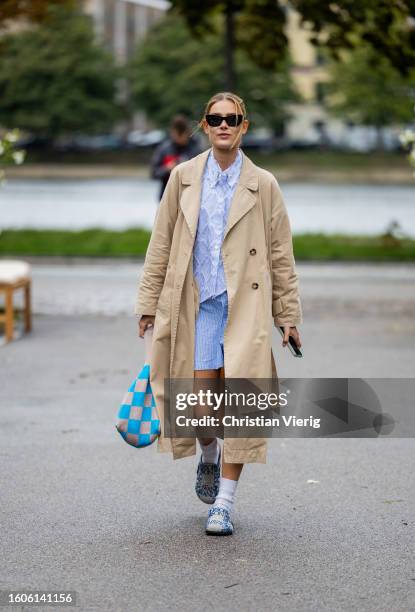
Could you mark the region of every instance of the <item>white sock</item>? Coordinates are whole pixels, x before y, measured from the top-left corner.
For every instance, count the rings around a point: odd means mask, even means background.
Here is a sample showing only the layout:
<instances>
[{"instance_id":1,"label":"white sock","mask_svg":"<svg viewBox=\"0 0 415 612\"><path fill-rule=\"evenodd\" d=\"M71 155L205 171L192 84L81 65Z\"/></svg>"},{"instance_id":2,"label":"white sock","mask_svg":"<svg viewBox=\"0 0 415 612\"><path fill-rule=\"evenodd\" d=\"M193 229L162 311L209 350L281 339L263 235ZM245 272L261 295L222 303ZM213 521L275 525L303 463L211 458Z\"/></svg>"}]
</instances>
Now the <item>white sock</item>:
<instances>
[{"instance_id":1,"label":"white sock","mask_svg":"<svg viewBox=\"0 0 415 612\"><path fill-rule=\"evenodd\" d=\"M202 452L202 463L212 463L216 464L218 460L219 456L220 448L216 437L210 444L204 445L199 441Z\"/></svg>"},{"instance_id":2,"label":"white sock","mask_svg":"<svg viewBox=\"0 0 415 612\"><path fill-rule=\"evenodd\" d=\"M220 506L226 508L230 513L233 507L235 496L238 481L225 478L221 477L220 482L219 492L214 503L214 507Z\"/></svg>"}]
</instances>

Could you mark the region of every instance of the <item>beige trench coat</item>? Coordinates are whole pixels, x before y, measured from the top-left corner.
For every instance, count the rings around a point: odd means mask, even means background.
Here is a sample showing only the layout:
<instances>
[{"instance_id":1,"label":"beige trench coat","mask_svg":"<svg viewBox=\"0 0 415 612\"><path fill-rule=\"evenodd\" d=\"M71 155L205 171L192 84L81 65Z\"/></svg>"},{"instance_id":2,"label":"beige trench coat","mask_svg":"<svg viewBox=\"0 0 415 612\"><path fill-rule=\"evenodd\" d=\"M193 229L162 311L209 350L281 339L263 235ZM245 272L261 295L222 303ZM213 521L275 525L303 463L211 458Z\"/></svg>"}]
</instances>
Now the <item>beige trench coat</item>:
<instances>
[{"instance_id":1,"label":"beige trench coat","mask_svg":"<svg viewBox=\"0 0 415 612\"><path fill-rule=\"evenodd\" d=\"M228 320L224 335L224 369L226 378L278 378L271 345L272 325L298 325L302 319L290 224L281 192L276 179L270 172L255 165L242 151L243 159L240 176L232 200L221 251L223 259L228 296ZM193 274L193 247L198 223L203 172L210 148L194 158L177 165L172 171L157 213L139 285L135 311L136 315L155 315L152 350L150 381L161 419L162 433L158 441L158 451L172 452L174 459L195 455L197 441L193 438L164 438L164 378L193 378L195 322L199 307L198 287ZM231 463L266 462L266 439L248 438L224 438L224 460Z\"/></svg>"}]
</instances>

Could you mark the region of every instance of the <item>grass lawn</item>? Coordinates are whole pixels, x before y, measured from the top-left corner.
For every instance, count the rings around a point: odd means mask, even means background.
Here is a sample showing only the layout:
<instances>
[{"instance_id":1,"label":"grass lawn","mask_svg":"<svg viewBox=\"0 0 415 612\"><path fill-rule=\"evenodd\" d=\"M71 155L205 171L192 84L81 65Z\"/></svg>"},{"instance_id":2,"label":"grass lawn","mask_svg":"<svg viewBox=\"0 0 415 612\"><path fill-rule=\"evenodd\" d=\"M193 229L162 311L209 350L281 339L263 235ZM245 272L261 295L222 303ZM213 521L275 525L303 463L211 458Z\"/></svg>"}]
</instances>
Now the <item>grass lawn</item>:
<instances>
[{"instance_id":1,"label":"grass lawn","mask_svg":"<svg viewBox=\"0 0 415 612\"><path fill-rule=\"evenodd\" d=\"M68 256L91 257L144 257L150 236L150 232L140 228L133 228L122 231L113 231L97 228L80 231L52 230L5 230L0 233L0 256ZM329 235L317 233L313 234L298 234L293 237L296 261L328 261L332 260L345 261L415 261L415 239L396 239L390 236L351 236L339 234Z\"/></svg>"}]
</instances>

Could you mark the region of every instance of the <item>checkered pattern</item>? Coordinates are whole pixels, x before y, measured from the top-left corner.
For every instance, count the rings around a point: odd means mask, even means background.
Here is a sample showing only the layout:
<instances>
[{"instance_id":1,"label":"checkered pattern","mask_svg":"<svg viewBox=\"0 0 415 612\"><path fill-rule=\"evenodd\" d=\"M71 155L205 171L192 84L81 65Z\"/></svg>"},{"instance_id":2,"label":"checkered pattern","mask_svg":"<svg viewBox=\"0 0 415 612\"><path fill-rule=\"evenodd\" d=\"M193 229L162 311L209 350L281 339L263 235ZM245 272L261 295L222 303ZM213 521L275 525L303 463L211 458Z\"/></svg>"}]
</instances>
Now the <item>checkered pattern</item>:
<instances>
[{"instance_id":1,"label":"checkered pattern","mask_svg":"<svg viewBox=\"0 0 415 612\"><path fill-rule=\"evenodd\" d=\"M159 416L150 384L150 365L146 363L130 387L124 398L119 410L118 417L117 429L126 442L133 446L138 448L147 446L153 443L160 434L161 429Z\"/></svg>"}]
</instances>

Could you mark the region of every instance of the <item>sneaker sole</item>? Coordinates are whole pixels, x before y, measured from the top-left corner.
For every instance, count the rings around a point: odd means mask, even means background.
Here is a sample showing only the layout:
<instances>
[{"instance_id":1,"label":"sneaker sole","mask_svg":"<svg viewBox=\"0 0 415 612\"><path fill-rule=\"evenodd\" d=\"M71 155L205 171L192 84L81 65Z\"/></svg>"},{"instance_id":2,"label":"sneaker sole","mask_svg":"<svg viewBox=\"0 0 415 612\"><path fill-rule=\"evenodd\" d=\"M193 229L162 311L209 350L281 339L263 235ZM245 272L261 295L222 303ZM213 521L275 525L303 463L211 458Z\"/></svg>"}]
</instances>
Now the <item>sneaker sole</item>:
<instances>
[{"instance_id":1,"label":"sneaker sole","mask_svg":"<svg viewBox=\"0 0 415 612\"><path fill-rule=\"evenodd\" d=\"M224 536L233 535L233 531L223 532L218 532L205 530L205 532L207 535L216 536Z\"/></svg>"},{"instance_id":2,"label":"sneaker sole","mask_svg":"<svg viewBox=\"0 0 415 612\"><path fill-rule=\"evenodd\" d=\"M207 498L200 496L196 493L196 494L199 499L200 500L205 503L211 505L215 502L216 498L212 499L213 498Z\"/></svg>"}]
</instances>

